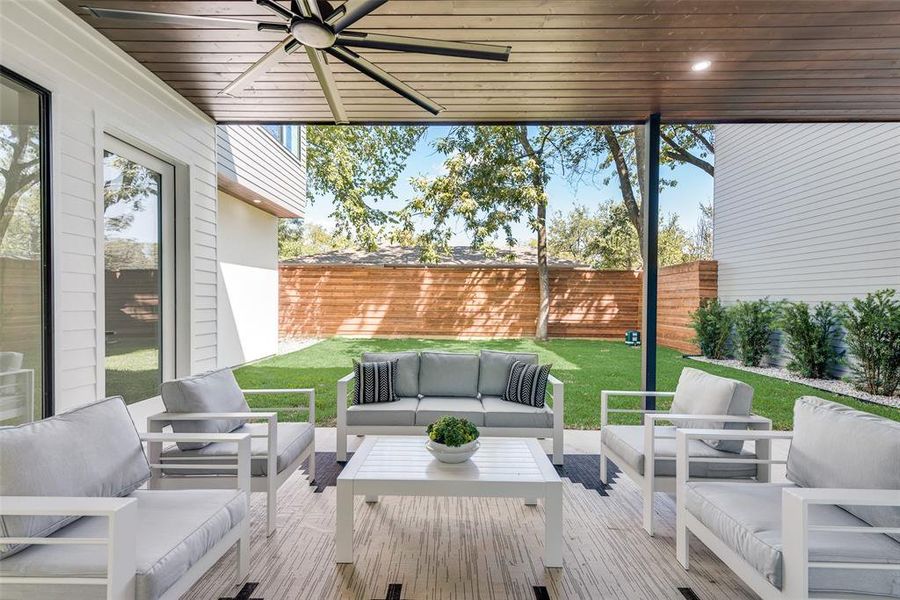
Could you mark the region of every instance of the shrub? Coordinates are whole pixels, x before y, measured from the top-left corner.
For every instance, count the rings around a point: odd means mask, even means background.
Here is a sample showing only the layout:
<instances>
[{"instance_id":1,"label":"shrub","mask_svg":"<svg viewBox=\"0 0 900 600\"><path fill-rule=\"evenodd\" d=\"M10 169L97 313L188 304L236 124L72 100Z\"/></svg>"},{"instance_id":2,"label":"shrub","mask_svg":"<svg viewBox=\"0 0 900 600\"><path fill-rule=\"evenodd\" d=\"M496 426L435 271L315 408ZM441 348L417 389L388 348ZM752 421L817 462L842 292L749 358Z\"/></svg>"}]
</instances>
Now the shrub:
<instances>
[{"instance_id":1,"label":"shrub","mask_svg":"<svg viewBox=\"0 0 900 600\"><path fill-rule=\"evenodd\" d=\"M767 298L747 302L739 301L731 309L734 324L738 354L743 364L747 366L759 366L764 356L769 354L773 327L778 317L780 305L770 302Z\"/></svg>"},{"instance_id":2,"label":"shrub","mask_svg":"<svg viewBox=\"0 0 900 600\"><path fill-rule=\"evenodd\" d=\"M429 437L432 441L448 446L457 447L476 440L480 435L475 425L466 419L448 416L443 416L428 426L426 430Z\"/></svg>"},{"instance_id":3,"label":"shrub","mask_svg":"<svg viewBox=\"0 0 900 600\"><path fill-rule=\"evenodd\" d=\"M715 298L702 300L698 310L690 314L692 321L692 326L696 334L694 341L700 348L701 353L707 358L718 359L726 358L728 354L728 342L731 334L732 320L729 311Z\"/></svg>"},{"instance_id":4,"label":"shrub","mask_svg":"<svg viewBox=\"0 0 900 600\"><path fill-rule=\"evenodd\" d=\"M856 298L847 306L843 308L843 324L846 331L846 341L848 349L855 359L851 365L854 384L861 389L871 394L893 395L900 386L900 302L894 299L895 291L888 289L867 294L865 299Z\"/></svg>"},{"instance_id":5,"label":"shrub","mask_svg":"<svg viewBox=\"0 0 900 600\"><path fill-rule=\"evenodd\" d=\"M790 370L805 377L816 378L829 378L831 370L840 358L840 353L835 347L840 335L840 318L837 308L829 302L821 302L811 309L806 303L798 302L784 304L780 321L782 331L787 335L786 347L792 356L786 367Z\"/></svg>"}]
</instances>

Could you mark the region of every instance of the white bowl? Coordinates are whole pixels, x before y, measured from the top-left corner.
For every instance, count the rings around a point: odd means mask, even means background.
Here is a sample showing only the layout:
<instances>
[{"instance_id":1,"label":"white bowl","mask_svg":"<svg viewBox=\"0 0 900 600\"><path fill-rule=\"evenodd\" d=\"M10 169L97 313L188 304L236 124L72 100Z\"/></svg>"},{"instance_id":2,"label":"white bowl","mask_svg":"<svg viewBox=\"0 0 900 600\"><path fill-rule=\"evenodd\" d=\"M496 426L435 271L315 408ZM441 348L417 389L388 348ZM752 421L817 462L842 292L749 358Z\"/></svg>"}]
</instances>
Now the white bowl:
<instances>
[{"instance_id":1,"label":"white bowl","mask_svg":"<svg viewBox=\"0 0 900 600\"><path fill-rule=\"evenodd\" d=\"M473 441L458 447L452 447L429 440L425 445L426 449L439 461L444 463L455 464L464 462L470 459L479 448L481 443L477 440Z\"/></svg>"}]
</instances>

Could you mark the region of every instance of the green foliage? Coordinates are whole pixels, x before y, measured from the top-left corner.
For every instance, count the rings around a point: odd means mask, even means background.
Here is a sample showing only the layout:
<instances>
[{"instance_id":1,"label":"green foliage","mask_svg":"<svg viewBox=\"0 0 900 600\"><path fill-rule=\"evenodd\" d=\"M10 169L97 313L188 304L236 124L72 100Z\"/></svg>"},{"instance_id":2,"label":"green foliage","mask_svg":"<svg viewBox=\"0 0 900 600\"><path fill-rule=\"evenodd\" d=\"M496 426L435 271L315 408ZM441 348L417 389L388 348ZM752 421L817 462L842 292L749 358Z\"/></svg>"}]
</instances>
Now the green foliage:
<instances>
[{"instance_id":1,"label":"green foliage","mask_svg":"<svg viewBox=\"0 0 900 600\"><path fill-rule=\"evenodd\" d=\"M850 305L842 308L843 324L846 331L846 343L855 360L851 362L854 383L861 389L869 393L892 396L900 386L900 303L895 298L895 291L890 288L867 294L864 299L855 298Z\"/></svg>"},{"instance_id":2,"label":"green foliage","mask_svg":"<svg viewBox=\"0 0 900 600\"><path fill-rule=\"evenodd\" d=\"M717 298L703 300L697 311L691 313L692 325L696 333L695 342L699 346L703 356L714 359L725 359L728 355L728 345L732 327L732 317L730 311L720 303Z\"/></svg>"},{"instance_id":3,"label":"green foliage","mask_svg":"<svg viewBox=\"0 0 900 600\"><path fill-rule=\"evenodd\" d=\"M321 225L310 223L304 223L299 219L280 219L278 229L278 240L279 256L281 260L338 250L348 249L354 247L352 240L345 235L330 231Z\"/></svg>"},{"instance_id":4,"label":"green foliage","mask_svg":"<svg viewBox=\"0 0 900 600\"><path fill-rule=\"evenodd\" d=\"M814 306L811 311L808 304L801 302L784 304L780 320L781 328L787 337L785 346L792 356L786 368L802 376L813 378L828 378L832 369L841 357L836 347L840 334L840 319L836 306L828 302L822 302Z\"/></svg>"},{"instance_id":5,"label":"green foliage","mask_svg":"<svg viewBox=\"0 0 900 600\"><path fill-rule=\"evenodd\" d=\"M453 447L458 447L473 441L479 437L479 432L475 425L466 419L449 416L443 416L438 419L427 427L426 431L431 441Z\"/></svg>"},{"instance_id":6,"label":"green foliage","mask_svg":"<svg viewBox=\"0 0 900 600\"><path fill-rule=\"evenodd\" d=\"M780 305L763 299L752 301L739 301L731 309L736 339L736 345L741 362L747 366L760 366L762 360L770 351L773 328L778 318Z\"/></svg>"},{"instance_id":7,"label":"green foliage","mask_svg":"<svg viewBox=\"0 0 900 600\"><path fill-rule=\"evenodd\" d=\"M387 225L393 220L391 214L377 206L378 202L395 197L396 182L406 165L407 159L426 130L424 126L311 126L307 128L307 175L311 202L317 196L333 197L332 215L337 225L337 233L350 239L364 249L371 251L377 248Z\"/></svg>"}]
</instances>

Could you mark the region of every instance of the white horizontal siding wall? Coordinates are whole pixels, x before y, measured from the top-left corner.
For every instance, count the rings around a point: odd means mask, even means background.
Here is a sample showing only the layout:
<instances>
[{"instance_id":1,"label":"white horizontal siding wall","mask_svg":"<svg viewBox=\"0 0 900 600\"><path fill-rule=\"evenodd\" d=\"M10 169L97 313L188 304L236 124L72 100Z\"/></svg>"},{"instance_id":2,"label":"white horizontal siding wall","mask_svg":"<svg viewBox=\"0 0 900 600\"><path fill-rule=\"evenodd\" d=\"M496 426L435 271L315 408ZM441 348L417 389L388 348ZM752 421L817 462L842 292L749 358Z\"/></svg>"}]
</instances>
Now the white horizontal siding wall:
<instances>
[{"instance_id":1,"label":"white horizontal siding wall","mask_svg":"<svg viewBox=\"0 0 900 600\"><path fill-rule=\"evenodd\" d=\"M178 347L180 372L201 370L217 366L216 129L211 120L56 1L50 0L2 1L0 8L0 63L52 91L52 171L55 357L55 398L57 412L93 400L104 395L103 262L103 207L99 199L102 182L102 146L104 133L111 133L181 167L183 193L177 198L176 213L190 215L188 228L178 236L190 250L183 271L179 274L180 296L189 302L189 319L179 313L177 327L185 342Z\"/></svg>"},{"instance_id":2,"label":"white horizontal siding wall","mask_svg":"<svg viewBox=\"0 0 900 600\"><path fill-rule=\"evenodd\" d=\"M725 303L765 297L810 302L844 302L880 288L900 288L900 123L855 124L754 124L716 126L716 151L714 257L719 262L718 281L719 296Z\"/></svg>"}]
</instances>

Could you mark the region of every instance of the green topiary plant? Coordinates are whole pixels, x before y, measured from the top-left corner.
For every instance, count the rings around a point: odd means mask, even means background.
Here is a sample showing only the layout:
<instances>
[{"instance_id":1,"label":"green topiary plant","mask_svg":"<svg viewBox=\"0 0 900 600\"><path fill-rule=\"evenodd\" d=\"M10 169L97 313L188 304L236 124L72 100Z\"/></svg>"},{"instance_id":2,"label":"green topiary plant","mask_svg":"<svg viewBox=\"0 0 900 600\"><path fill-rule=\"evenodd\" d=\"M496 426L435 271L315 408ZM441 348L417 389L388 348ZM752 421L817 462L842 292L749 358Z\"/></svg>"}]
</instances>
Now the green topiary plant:
<instances>
[{"instance_id":1,"label":"green topiary plant","mask_svg":"<svg viewBox=\"0 0 900 600\"><path fill-rule=\"evenodd\" d=\"M731 309L732 317L734 324L738 353L742 363L747 366L759 366L764 356L770 353L771 339L774 325L778 319L780 304L771 302L766 298L753 301L738 301Z\"/></svg>"},{"instance_id":2,"label":"green topiary plant","mask_svg":"<svg viewBox=\"0 0 900 600\"><path fill-rule=\"evenodd\" d=\"M453 447L458 447L473 441L477 439L480 434L476 426L466 419L448 416L443 416L428 426L426 430L429 437L434 442Z\"/></svg>"},{"instance_id":3,"label":"green topiary plant","mask_svg":"<svg viewBox=\"0 0 900 600\"><path fill-rule=\"evenodd\" d=\"M854 385L869 393L892 396L900 386L900 302L894 299L895 291L890 288L867 294L866 299L854 298L849 306L842 307L843 324L846 331L846 343L855 360L851 363Z\"/></svg>"},{"instance_id":4,"label":"green topiary plant","mask_svg":"<svg viewBox=\"0 0 900 600\"><path fill-rule=\"evenodd\" d=\"M805 377L816 378L829 378L831 369L836 365L842 354L835 347L840 338L840 320L837 308L829 302L822 302L814 306L811 311L809 305L803 302L785 303L780 320L781 328L787 337L785 347L792 354L787 366L789 370Z\"/></svg>"},{"instance_id":5,"label":"green topiary plant","mask_svg":"<svg viewBox=\"0 0 900 600\"><path fill-rule=\"evenodd\" d=\"M696 335L694 341L699 347L704 357L715 359L725 359L728 355L728 343L731 335L732 323L731 315L725 306L721 304L717 298L703 300L697 310L690 315Z\"/></svg>"}]
</instances>

